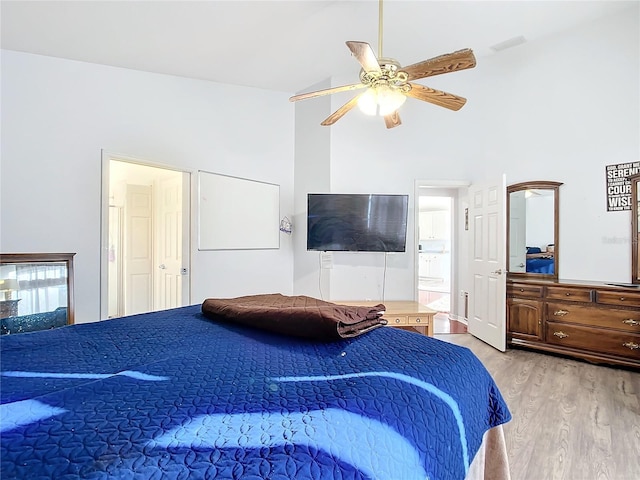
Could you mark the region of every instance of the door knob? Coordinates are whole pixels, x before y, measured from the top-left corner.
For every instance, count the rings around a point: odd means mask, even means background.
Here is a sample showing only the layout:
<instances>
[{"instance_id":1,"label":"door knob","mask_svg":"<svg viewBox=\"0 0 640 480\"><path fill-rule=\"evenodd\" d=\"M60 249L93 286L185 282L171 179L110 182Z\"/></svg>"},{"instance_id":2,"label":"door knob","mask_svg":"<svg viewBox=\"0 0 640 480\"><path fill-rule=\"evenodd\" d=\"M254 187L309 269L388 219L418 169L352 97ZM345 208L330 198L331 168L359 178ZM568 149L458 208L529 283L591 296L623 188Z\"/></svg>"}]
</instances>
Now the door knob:
<instances>
[{"instance_id":1,"label":"door knob","mask_svg":"<svg viewBox=\"0 0 640 480\"><path fill-rule=\"evenodd\" d=\"M504 272L503 271L502 269L498 269L498 270L491 272L493 274L500 275Z\"/></svg>"},{"instance_id":2,"label":"door knob","mask_svg":"<svg viewBox=\"0 0 640 480\"><path fill-rule=\"evenodd\" d=\"M165 269L167 268L165 264L160 264L159 267L161 269Z\"/></svg>"}]
</instances>

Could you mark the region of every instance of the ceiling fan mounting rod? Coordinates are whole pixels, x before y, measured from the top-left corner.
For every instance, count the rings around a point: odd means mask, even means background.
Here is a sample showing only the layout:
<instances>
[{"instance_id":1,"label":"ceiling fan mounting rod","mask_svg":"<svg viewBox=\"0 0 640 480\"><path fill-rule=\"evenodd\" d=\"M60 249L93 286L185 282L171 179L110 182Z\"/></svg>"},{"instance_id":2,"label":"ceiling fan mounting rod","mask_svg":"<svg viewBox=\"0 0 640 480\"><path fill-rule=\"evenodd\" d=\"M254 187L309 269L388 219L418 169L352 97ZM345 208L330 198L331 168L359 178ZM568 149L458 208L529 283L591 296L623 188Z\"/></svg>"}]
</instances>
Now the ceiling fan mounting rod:
<instances>
[{"instance_id":1,"label":"ceiling fan mounting rod","mask_svg":"<svg viewBox=\"0 0 640 480\"><path fill-rule=\"evenodd\" d=\"M383 57L382 43L383 31L383 0L379 0L379 17L378 40L378 57Z\"/></svg>"}]
</instances>

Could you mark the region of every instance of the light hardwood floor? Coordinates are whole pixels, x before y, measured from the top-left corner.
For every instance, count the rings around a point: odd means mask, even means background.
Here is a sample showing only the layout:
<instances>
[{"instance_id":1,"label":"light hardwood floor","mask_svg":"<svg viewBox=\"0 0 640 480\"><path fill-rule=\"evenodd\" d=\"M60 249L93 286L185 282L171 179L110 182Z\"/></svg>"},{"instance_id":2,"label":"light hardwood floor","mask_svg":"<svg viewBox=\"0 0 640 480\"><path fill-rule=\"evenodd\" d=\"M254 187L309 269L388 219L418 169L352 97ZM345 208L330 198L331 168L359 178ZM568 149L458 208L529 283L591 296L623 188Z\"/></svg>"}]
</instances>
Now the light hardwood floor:
<instances>
[{"instance_id":1,"label":"light hardwood floor","mask_svg":"<svg viewBox=\"0 0 640 480\"><path fill-rule=\"evenodd\" d=\"M518 349L510 349L503 354L468 334L435 335L436 338L470 348L483 363L494 378L514 418L504 426L512 480L640 480L640 372L595 365L589 363Z\"/></svg>"},{"instance_id":2,"label":"light hardwood floor","mask_svg":"<svg viewBox=\"0 0 640 480\"><path fill-rule=\"evenodd\" d=\"M441 334L456 334L467 333L467 325L457 321L449 319L449 314L440 312L434 315L434 335Z\"/></svg>"}]
</instances>

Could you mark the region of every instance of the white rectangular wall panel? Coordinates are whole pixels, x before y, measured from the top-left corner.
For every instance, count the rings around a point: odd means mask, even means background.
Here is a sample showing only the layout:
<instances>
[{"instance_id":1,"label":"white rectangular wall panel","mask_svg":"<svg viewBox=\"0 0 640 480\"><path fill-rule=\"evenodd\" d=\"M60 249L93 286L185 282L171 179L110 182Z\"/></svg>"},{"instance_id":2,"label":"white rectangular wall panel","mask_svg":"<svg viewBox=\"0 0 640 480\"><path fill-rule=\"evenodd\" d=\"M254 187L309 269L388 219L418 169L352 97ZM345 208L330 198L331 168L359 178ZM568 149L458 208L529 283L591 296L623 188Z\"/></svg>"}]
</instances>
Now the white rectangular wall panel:
<instances>
[{"instance_id":1,"label":"white rectangular wall panel","mask_svg":"<svg viewBox=\"0 0 640 480\"><path fill-rule=\"evenodd\" d=\"M275 249L279 249L279 185L207 172L198 171L198 250Z\"/></svg>"}]
</instances>

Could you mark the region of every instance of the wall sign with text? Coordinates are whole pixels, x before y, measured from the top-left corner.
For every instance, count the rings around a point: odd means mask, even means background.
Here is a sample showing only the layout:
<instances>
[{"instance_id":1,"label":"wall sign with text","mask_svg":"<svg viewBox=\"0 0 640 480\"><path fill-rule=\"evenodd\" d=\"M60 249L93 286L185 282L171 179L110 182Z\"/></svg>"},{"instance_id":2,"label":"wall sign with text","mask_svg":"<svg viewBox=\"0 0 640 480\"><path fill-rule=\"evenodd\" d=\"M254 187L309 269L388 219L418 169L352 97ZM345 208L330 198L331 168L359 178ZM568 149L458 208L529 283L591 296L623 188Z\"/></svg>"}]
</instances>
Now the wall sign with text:
<instances>
[{"instance_id":1,"label":"wall sign with text","mask_svg":"<svg viewBox=\"0 0 640 480\"><path fill-rule=\"evenodd\" d=\"M606 166L607 202L607 211L614 211L631 210L631 183L629 179L630 176L640 173L640 162L634 162L630 163L616 164Z\"/></svg>"}]
</instances>

